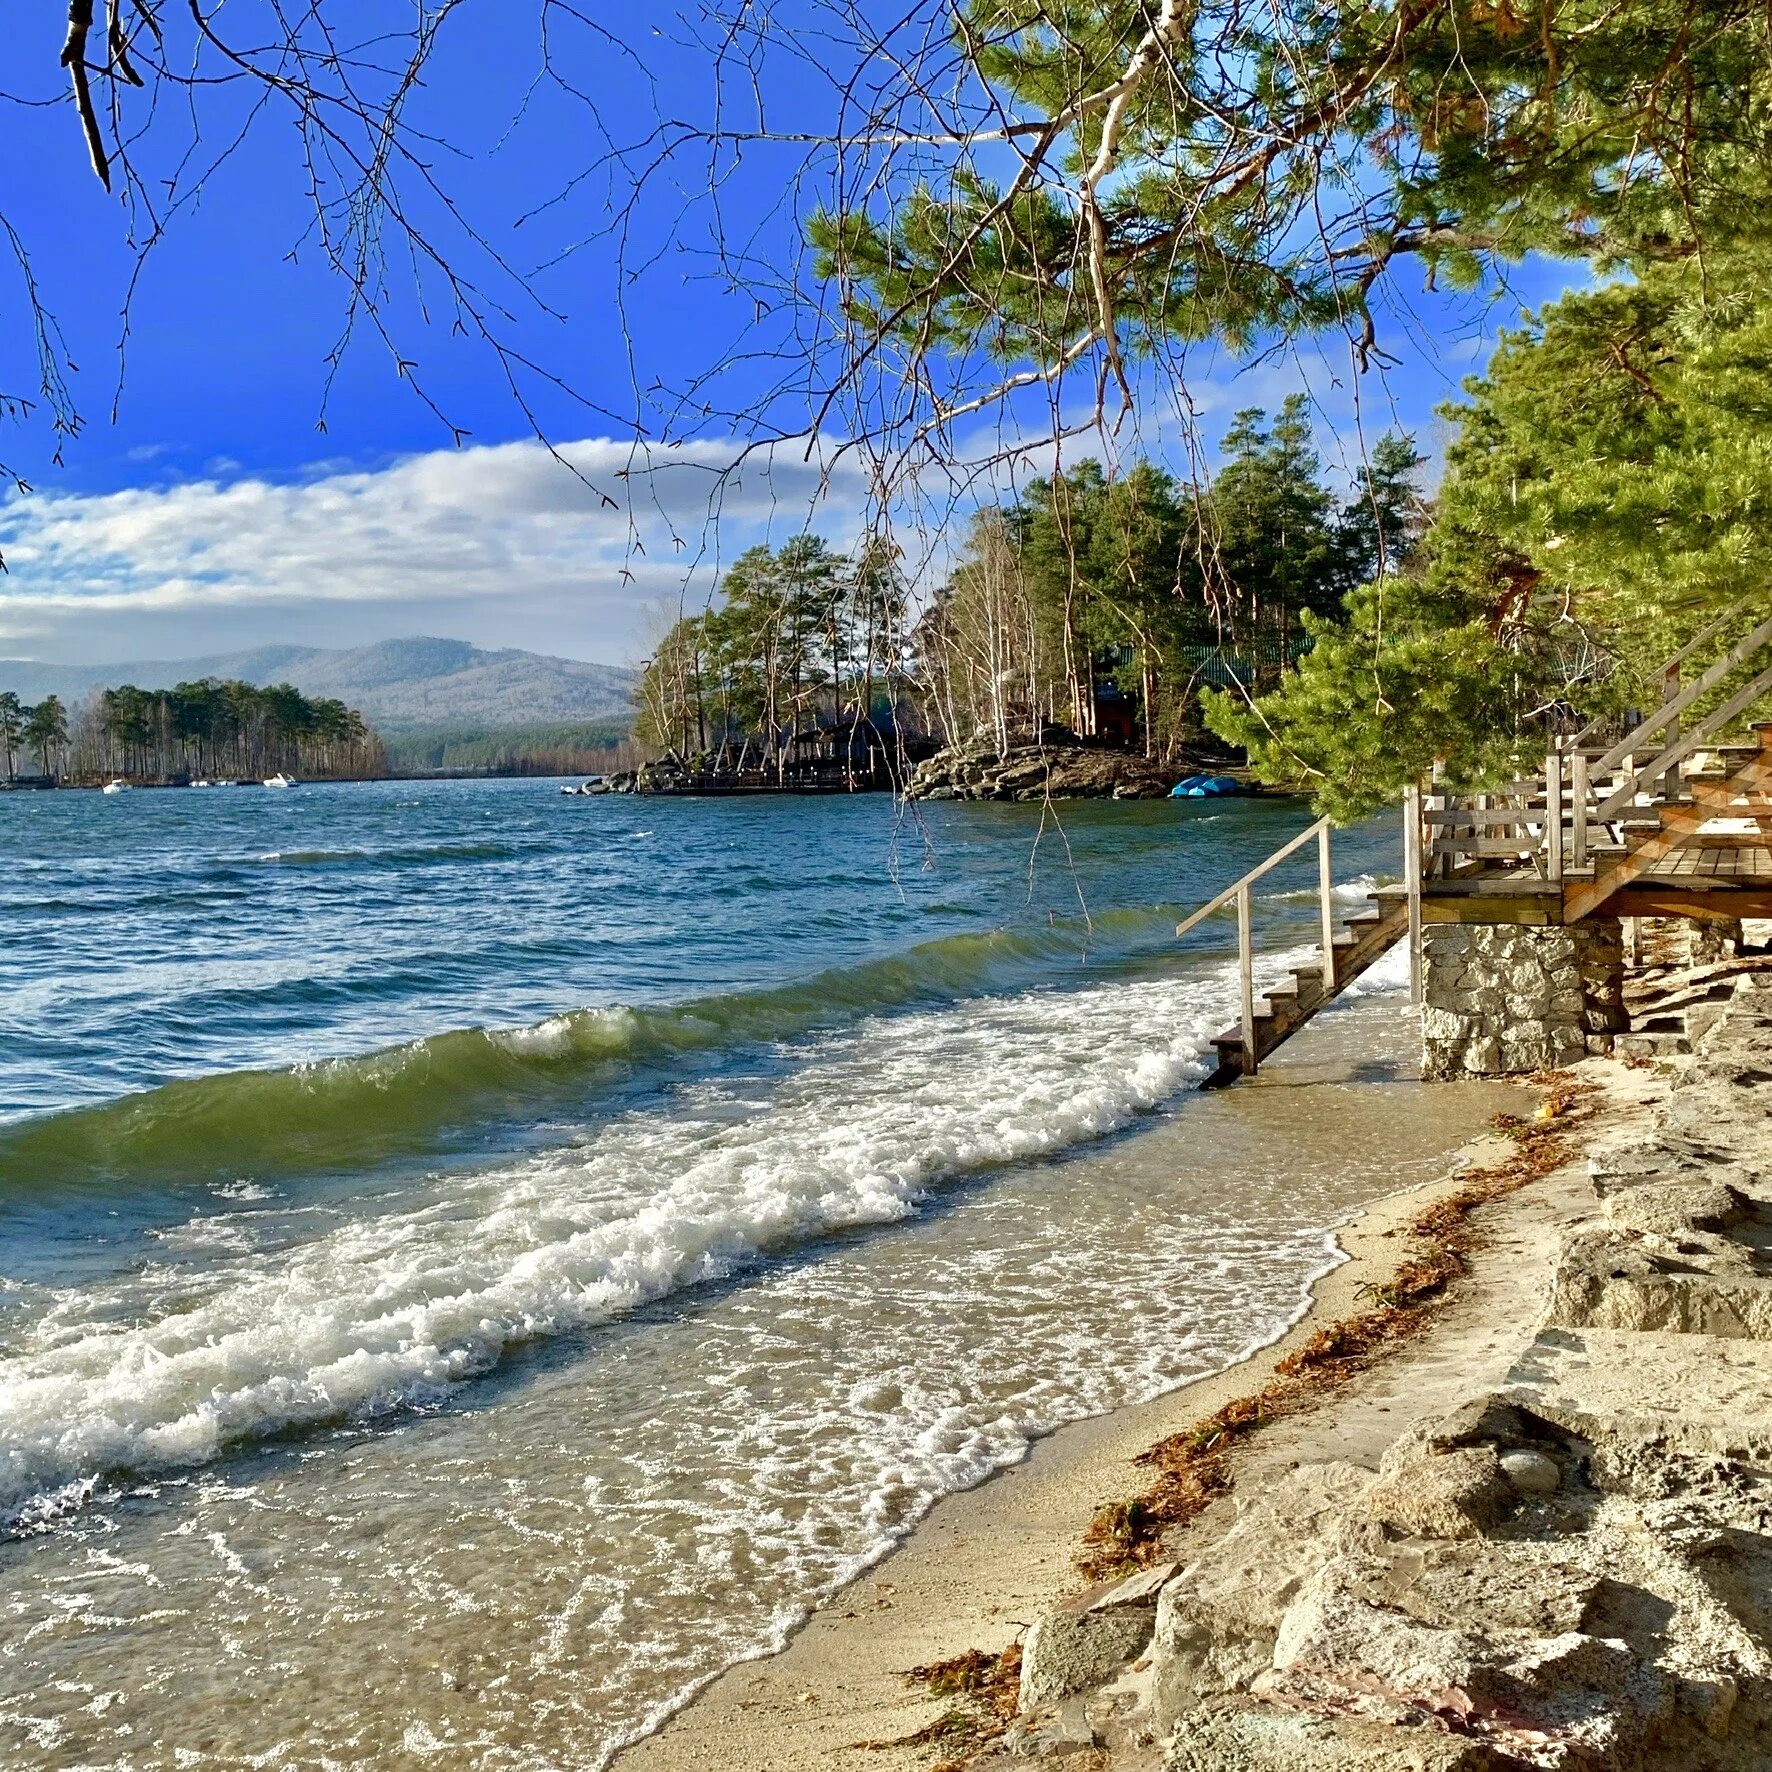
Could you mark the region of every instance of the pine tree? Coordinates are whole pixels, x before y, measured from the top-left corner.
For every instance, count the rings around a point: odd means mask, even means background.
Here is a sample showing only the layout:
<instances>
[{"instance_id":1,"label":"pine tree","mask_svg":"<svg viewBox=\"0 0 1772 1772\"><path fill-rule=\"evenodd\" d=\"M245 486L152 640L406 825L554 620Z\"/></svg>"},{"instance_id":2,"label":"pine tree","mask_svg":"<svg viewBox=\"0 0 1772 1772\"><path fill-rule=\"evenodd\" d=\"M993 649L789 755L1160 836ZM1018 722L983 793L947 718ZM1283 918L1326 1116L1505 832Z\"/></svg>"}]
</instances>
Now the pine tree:
<instances>
[{"instance_id":1,"label":"pine tree","mask_svg":"<svg viewBox=\"0 0 1772 1772\"><path fill-rule=\"evenodd\" d=\"M1351 495L1336 527L1337 579L1344 593L1376 578L1397 574L1405 568L1426 524L1427 508L1416 480L1427 459L1417 451L1413 436L1387 433L1380 437L1352 484Z\"/></svg>"},{"instance_id":2,"label":"pine tree","mask_svg":"<svg viewBox=\"0 0 1772 1772\"><path fill-rule=\"evenodd\" d=\"M45 776L56 775L55 761L67 744L69 734L66 712L59 698L52 694L29 710L25 720L24 737L26 745L38 755Z\"/></svg>"},{"instance_id":3,"label":"pine tree","mask_svg":"<svg viewBox=\"0 0 1772 1772\"><path fill-rule=\"evenodd\" d=\"M1345 817L1377 806L1439 763L1453 786L1478 786L1541 758L1548 729L1656 699L1652 667L1721 609L1763 613L1772 560L1772 432L1772 257L1757 251L1713 254L1706 263L1656 266L1635 282L1567 295L1503 342L1484 377L1466 383L1467 398L1445 412L1458 426L1432 524L1401 575L1379 575L1349 599L1345 619L1310 621L1314 647L1293 679L1255 704L1221 695L1207 709L1215 731L1246 746L1264 780L1310 783L1323 807Z\"/></svg>"},{"instance_id":4,"label":"pine tree","mask_svg":"<svg viewBox=\"0 0 1772 1772\"><path fill-rule=\"evenodd\" d=\"M1333 499L1321 480L1321 461L1314 444L1304 395L1288 396L1271 428L1262 409L1240 411L1223 443L1224 464L1212 482L1210 497L1219 587L1228 600L1231 625L1255 640L1276 643L1282 659L1294 638L1301 611L1330 611L1339 600Z\"/></svg>"}]
</instances>

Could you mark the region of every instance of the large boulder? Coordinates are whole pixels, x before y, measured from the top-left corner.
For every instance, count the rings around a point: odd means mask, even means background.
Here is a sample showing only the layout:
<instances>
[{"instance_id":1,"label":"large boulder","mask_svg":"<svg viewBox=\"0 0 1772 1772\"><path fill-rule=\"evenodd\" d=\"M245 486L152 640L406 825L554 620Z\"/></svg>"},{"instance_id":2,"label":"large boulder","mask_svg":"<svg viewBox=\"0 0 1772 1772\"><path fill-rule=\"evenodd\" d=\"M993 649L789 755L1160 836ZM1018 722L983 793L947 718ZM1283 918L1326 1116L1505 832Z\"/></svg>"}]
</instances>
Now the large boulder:
<instances>
[{"instance_id":1,"label":"large boulder","mask_svg":"<svg viewBox=\"0 0 1772 1772\"><path fill-rule=\"evenodd\" d=\"M1024 1640L1019 1698L1024 1711L1102 1685L1147 1648L1154 1633L1160 1591L1175 1572L1175 1565L1167 1564L1139 1573L1107 1587L1090 1590L1035 1621Z\"/></svg>"}]
</instances>

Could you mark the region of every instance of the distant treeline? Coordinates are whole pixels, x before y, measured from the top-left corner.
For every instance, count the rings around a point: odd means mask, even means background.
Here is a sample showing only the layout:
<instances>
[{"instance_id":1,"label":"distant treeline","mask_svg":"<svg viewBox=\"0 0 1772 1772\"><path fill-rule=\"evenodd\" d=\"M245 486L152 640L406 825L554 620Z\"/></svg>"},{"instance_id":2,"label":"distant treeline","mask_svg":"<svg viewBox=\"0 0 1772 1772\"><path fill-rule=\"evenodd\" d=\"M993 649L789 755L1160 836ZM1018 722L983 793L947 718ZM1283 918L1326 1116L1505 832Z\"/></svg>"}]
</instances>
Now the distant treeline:
<instances>
[{"instance_id":1,"label":"distant treeline","mask_svg":"<svg viewBox=\"0 0 1772 1772\"><path fill-rule=\"evenodd\" d=\"M487 731L484 727L438 727L391 735L386 742L389 767L395 774L586 775L634 767L640 756L621 725L564 723Z\"/></svg>"},{"instance_id":2,"label":"distant treeline","mask_svg":"<svg viewBox=\"0 0 1772 1772\"><path fill-rule=\"evenodd\" d=\"M739 555L720 580L718 605L679 620L661 637L638 686L635 737L649 754L681 757L700 774L759 774L783 783L801 773L813 748L836 751L844 766L871 773L876 759L893 744L902 710L897 706L908 593L894 554L883 545L865 545L851 556L837 553L820 537L802 534L774 549L758 545Z\"/></svg>"},{"instance_id":3,"label":"distant treeline","mask_svg":"<svg viewBox=\"0 0 1772 1772\"><path fill-rule=\"evenodd\" d=\"M332 698L309 698L288 684L260 688L243 682L207 679L162 690L144 690L131 685L95 692L71 718L56 695L27 708L14 693L0 692L0 757L9 779L32 761L50 778L123 777L145 781L172 781L209 777L260 778L283 770L309 779L386 774L387 760L382 741L357 711Z\"/></svg>"}]
</instances>

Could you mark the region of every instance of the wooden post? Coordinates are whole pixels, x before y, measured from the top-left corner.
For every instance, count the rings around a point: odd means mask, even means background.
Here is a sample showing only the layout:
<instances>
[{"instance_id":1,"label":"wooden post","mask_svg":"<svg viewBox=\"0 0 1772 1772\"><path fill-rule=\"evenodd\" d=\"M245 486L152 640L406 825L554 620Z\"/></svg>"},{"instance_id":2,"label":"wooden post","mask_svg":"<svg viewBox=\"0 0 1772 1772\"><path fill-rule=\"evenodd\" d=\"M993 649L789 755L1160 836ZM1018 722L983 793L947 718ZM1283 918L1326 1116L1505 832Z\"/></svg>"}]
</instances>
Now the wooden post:
<instances>
[{"instance_id":1,"label":"wooden post","mask_svg":"<svg viewBox=\"0 0 1772 1772\"><path fill-rule=\"evenodd\" d=\"M1323 990L1325 998L1333 996L1336 988L1332 889L1333 885L1330 827L1325 820L1320 829L1318 842L1320 921L1323 956L1322 968Z\"/></svg>"},{"instance_id":2,"label":"wooden post","mask_svg":"<svg viewBox=\"0 0 1772 1772\"><path fill-rule=\"evenodd\" d=\"M1243 1075L1249 1078L1257 1074L1258 1066L1255 1031L1252 923L1252 889L1247 883L1238 888L1237 910L1243 1051Z\"/></svg>"},{"instance_id":3,"label":"wooden post","mask_svg":"<svg viewBox=\"0 0 1772 1772\"><path fill-rule=\"evenodd\" d=\"M1561 753L1554 748L1547 754L1545 775L1546 791L1546 841L1547 875L1551 882L1561 885L1564 875L1563 774Z\"/></svg>"},{"instance_id":4,"label":"wooden post","mask_svg":"<svg viewBox=\"0 0 1772 1772\"><path fill-rule=\"evenodd\" d=\"M1625 956L1627 964L1634 969L1641 965L1641 928L1640 919L1633 917L1624 918L1625 932Z\"/></svg>"},{"instance_id":5,"label":"wooden post","mask_svg":"<svg viewBox=\"0 0 1772 1772\"><path fill-rule=\"evenodd\" d=\"M1682 777L1680 761L1676 760L1663 775L1660 786L1663 796L1672 799L1680 798ZM1673 700L1679 693L1681 681L1681 669L1679 663L1672 663L1665 672L1663 679L1664 702ZM1680 736L1681 722L1677 715L1671 722L1664 736L1664 743L1670 743Z\"/></svg>"},{"instance_id":6,"label":"wooden post","mask_svg":"<svg viewBox=\"0 0 1772 1772\"><path fill-rule=\"evenodd\" d=\"M1443 759L1436 758L1432 766L1429 791L1426 802L1429 813L1447 808L1449 798L1441 792L1439 786L1444 774ZM1450 857L1435 855L1432 842L1443 827L1436 824L1429 835L1425 863L1426 872L1431 877L1441 877L1449 872Z\"/></svg>"},{"instance_id":7,"label":"wooden post","mask_svg":"<svg viewBox=\"0 0 1772 1772\"><path fill-rule=\"evenodd\" d=\"M1578 748L1571 757L1573 804L1573 824L1571 850L1571 864L1578 869L1586 868L1588 853L1588 835L1587 814L1589 793L1588 758Z\"/></svg>"},{"instance_id":8,"label":"wooden post","mask_svg":"<svg viewBox=\"0 0 1772 1772\"><path fill-rule=\"evenodd\" d=\"M1419 786L1412 785L1404 791L1404 869L1407 895L1410 994L1412 1005L1419 1006L1422 1001L1422 863L1421 859L1422 795Z\"/></svg>"}]
</instances>

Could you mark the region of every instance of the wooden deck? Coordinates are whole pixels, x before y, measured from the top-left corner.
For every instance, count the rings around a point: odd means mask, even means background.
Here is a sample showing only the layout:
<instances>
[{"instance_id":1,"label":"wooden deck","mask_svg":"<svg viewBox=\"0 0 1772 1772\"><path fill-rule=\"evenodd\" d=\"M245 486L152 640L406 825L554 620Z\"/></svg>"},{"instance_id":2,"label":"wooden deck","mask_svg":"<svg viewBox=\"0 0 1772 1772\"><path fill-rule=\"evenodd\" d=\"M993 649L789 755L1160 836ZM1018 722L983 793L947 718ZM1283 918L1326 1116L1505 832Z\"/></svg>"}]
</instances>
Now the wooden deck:
<instances>
[{"instance_id":1,"label":"wooden deck","mask_svg":"<svg viewBox=\"0 0 1772 1772\"><path fill-rule=\"evenodd\" d=\"M1431 872L1422 884L1423 923L1503 923L1552 925L1580 920L1583 916L1724 918L1772 917L1772 835L1761 826L1772 818L1758 814L1752 800L1739 801L1724 814L1698 822L1699 809L1684 794L1645 799L1632 809L1624 841L1603 844L1593 860L1580 868L1565 866L1560 880L1553 878L1544 850L1505 858L1475 857L1436 876ZM1672 846L1632 870L1630 877L1592 903L1607 874L1640 847L1659 838ZM1679 815L1697 828L1667 836L1664 826ZM1710 786L1726 789L1728 778L1716 777Z\"/></svg>"},{"instance_id":2,"label":"wooden deck","mask_svg":"<svg viewBox=\"0 0 1772 1772\"><path fill-rule=\"evenodd\" d=\"M1421 999L1421 930L1433 924L1569 925L1590 918L1772 919L1772 720L1750 726L1751 742L1726 742L1743 721L1772 702L1772 618L1763 618L1688 682L1682 674L1699 651L1755 612L1743 604L1714 622L1662 667L1667 698L1654 713L1605 739L1596 723L1572 737L1552 737L1543 772L1477 793L1450 795L1411 786L1404 794L1404 884L1372 894L1374 907L1336 929L1332 917L1329 825L1320 820L1178 926L1180 936L1234 901L1238 911L1241 1015L1215 1042L1219 1060L1208 1086L1256 1074L1261 1061L1390 947L1408 940L1412 999ZM1322 959L1261 999L1255 995L1250 887L1314 837L1318 844Z\"/></svg>"}]
</instances>

